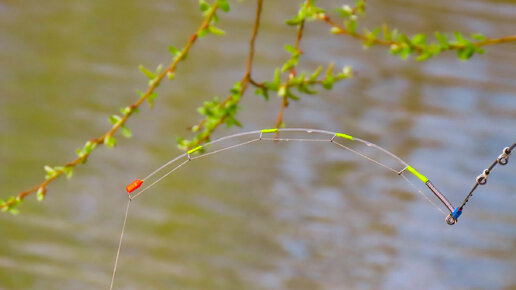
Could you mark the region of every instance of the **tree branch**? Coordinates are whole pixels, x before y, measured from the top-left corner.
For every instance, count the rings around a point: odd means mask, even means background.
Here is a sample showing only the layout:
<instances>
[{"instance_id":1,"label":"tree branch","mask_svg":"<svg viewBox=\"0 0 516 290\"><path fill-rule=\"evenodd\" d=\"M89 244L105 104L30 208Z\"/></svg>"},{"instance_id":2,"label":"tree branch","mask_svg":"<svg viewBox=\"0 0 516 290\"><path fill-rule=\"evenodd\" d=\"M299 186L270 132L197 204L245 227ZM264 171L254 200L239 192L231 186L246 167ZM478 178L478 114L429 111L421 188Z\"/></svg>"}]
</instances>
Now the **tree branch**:
<instances>
[{"instance_id":1,"label":"tree branch","mask_svg":"<svg viewBox=\"0 0 516 290\"><path fill-rule=\"evenodd\" d=\"M114 133L118 131L141 105L145 101L152 95L161 82L166 76L174 73L179 62L183 60L192 46L198 38L200 32L208 28L213 19L218 7L218 3L217 2L211 6L209 11L205 14L205 18L203 22L197 30L189 39L187 43L167 69L158 75L150 82L148 90L134 103L126 107L126 112L122 118L109 130L100 137L92 139L88 142L92 148L105 143L112 137ZM53 181L68 172L64 168L73 168L86 161L91 152L91 151L83 153L76 159L67 163L62 169L57 170L43 182L25 191L19 193L15 198L13 197L5 202L0 202L0 209L4 210L11 209L14 205L18 204L27 196L39 190L44 195L46 192L46 187Z\"/></svg>"}]
</instances>

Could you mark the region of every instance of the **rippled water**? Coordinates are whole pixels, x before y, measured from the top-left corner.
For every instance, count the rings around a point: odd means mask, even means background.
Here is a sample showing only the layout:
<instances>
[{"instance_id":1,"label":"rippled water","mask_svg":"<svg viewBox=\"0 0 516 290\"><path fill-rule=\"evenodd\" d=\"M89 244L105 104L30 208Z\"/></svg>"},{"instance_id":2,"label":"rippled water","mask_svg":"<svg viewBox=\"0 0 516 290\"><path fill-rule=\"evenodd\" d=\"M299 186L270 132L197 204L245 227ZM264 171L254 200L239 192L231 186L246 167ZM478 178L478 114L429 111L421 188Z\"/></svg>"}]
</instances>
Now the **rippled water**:
<instances>
[{"instance_id":1,"label":"rippled water","mask_svg":"<svg viewBox=\"0 0 516 290\"><path fill-rule=\"evenodd\" d=\"M116 289L335 289L360 288L493 289L516 288L516 172L514 163L495 171L487 185L474 196L457 225L447 226L442 215L397 178L340 149L320 144L292 143L284 144L255 144L189 165L154 188L131 208ZM0 4L0 176L3 198L39 182L44 164L64 164L84 141L108 130L107 116L135 99L135 90L144 88L145 82L136 66L141 63L150 67L169 60L168 45L181 46L200 21L196 1L5 1ZM304 98L288 107L286 118L288 127L308 127L346 132L377 143L399 155L432 179L456 203L463 199L476 177L516 136L516 45L510 44L488 47L486 54L462 63L451 52L422 64L393 58L382 47L364 51L359 43L349 38L330 36L323 23L308 24L303 43L302 69L310 69L333 60L339 66L351 64L360 72L357 78L340 84L332 91ZM226 37L207 37L196 44L187 61L180 64L175 81L162 86L155 110L144 109L128 123L136 137L120 141L116 150L99 149L70 181L61 180L52 184L44 204L28 198L19 216L0 215L0 289L106 289L109 282L126 199L123 189L128 182L149 172L178 153L174 138L199 119L194 110L208 97L226 95L233 82L242 77L255 2L234 4L231 14L222 16L221 27L227 29ZM514 34L516 9L515 1L396 1L371 1L366 22L369 27L386 23L409 33L458 30L466 33L481 32L493 37ZM298 5L287 1L265 1L263 25L258 40L254 77L259 80L269 79L275 66L287 58L282 46L295 40L295 29L283 26L283 20L296 11ZM245 127L232 132L273 126L280 100L266 102L250 93L245 96L240 114ZM320 2L326 8L341 5L339 1ZM222 129L217 136L231 133Z\"/></svg>"}]
</instances>

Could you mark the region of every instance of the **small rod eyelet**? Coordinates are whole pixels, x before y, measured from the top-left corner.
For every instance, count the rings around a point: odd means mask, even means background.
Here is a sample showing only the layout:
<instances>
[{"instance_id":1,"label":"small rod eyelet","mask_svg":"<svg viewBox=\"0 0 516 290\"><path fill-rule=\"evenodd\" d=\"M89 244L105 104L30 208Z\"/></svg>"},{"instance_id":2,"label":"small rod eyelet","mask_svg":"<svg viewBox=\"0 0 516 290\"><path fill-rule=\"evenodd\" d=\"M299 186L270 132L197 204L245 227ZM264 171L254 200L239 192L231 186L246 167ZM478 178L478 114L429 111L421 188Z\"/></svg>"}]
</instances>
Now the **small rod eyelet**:
<instances>
[{"instance_id":1,"label":"small rod eyelet","mask_svg":"<svg viewBox=\"0 0 516 290\"><path fill-rule=\"evenodd\" d=\"M509 147L505 147L501 155L500 154L497 160L498 164L502 165L506 165L508 162L509 156L511 152L510 148Z\"/></svg>"},{"instance_id":2,"label":"small rod eyelet","mask_svg":"<svg viewBox=\"0 0 516 290\"><path fill-rule=\"evenodd\" d=\"M447 216L446 219L447 224L452 225L454 225L456 222L455 218L453 218L451 214Z\"/></svg>"},{"instance_id":3,"label":"small rod eyelet","mask_svg":"<svg viewBox=\"0 0 516 290\"><path fill-rule=\"evenodd\" d=\"M489 172L486 168L483 173L477 177L477 180L476 178L478 184L481 185L485 185L487 182L487 180Z\"/></svg>"}]
</instances>

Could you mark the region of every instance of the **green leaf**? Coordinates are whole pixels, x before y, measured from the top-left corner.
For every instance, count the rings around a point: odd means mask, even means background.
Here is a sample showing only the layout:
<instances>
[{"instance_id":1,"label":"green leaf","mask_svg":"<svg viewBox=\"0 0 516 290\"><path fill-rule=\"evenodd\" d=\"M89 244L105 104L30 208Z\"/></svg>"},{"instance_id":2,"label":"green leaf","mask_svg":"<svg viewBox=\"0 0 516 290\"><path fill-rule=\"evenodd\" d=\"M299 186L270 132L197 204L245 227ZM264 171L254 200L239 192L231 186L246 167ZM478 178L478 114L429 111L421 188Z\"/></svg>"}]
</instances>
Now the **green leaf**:
<instances>
[{"instance_id":1,"label":"green leaf","mask_svg":"<svg viewBox=\"0 0 516 290\"><path fill-rule=\"evenodd\" d=\"M485 41L486 39L486 38L483 34L479 33L474 33L476 34L472 34L472 38L473 38L479 41Z\"/></svg>"},{"instance_id":2,"label":"green leaf","mask_svg":"<svg viewBox=\"0 0 516 290\"><path fill-rule=\"evenodd\" d=\"M124 137L129 138L133 137L132 136L132 133L129 128L124 125L121 126L121 131Z\"/></svg>"},{"instance_id":3,"label":"green leaf","mask_svg":"<svg viewBox=\"0 0 516 290\"><path fill-rule=\"evenodd\" d=\"M168 48L171 54L175 57L179 57L181 55L181 51L177 48L173 46L169 46Z\"/></svg>"},{"instance_id":4,"label":"green leaf","mask_svg":"<svg viewBox=\"0 0 516 290\"><path fill-rule=\"evenodd\" d=\"M345 26L347 30L348 30L350 34L355 34L357 27L358 24L357 23L356 19L350 18L350 20L346 20L345 22Z\"/></svg>"},{"instance_id":5,"label":"green leaf","mask_svg":"<svg viewBox=\"0 0 516 290\"><path fill-rule=\"evenodd\" d=\"M286 24L292 26L300 25L303 22L304 18L301 18L297 16L293 18L285 21Z\"/></svg>"},{"instance_id":6,"label":"green leaf","mask_svg":"<svg viewBox=\"0 0 516 290\"><path fill-rule=\"evenodd\" d=\"M221 29L211 25L208 27L208 31L213 34L218 35L224 35L225 33L225 31Z\"/></svg>"},{"instance_id":7,"label":"green leaf","mask_svg":"<svg viewBox=\"0 0 516 290\"><path fill-rule=\"evenodd\" d=\"M473 55L475 52L475 47L472 45L470 44L465 47L457 51L457 55L459 59L464 61L470 59Z\"/></svg>"},{"instance_id":8,"label":"green leaf","mask_svg":"<svg viewBox=\"0 0 516 290\"><path fill-rule=\"evenodd\" d=\"M230 91L233 95L240 95L240 93L242 89L241 83L239 82L235 82L234 85Z\"/></svg>"},{"instance_id":9,"label":"green leaf","mask_svg":"<svg viewBox=\"0 0 516 290\"><path fill-rule=\"evenodd\" d=\"M167 76L169 80L173 80L175 77L175 73L169 71L168 73L167 71Z\"/></svg>"},{"instance_id":10,"label":"green leaf","mask_svg":"<svg viewBox=\"0 0 516 290\"><path fill-rule=\"evenodd\" d=\"M288 44L286 45L285 46L285 50L290 53L292 54L296 54L297 53L297 49L292 45Z\"/></svg>"},{"instance_id":11,"label":"green leaf","mask_svg":"<svg viewBox=\"0 0 516 290\"><path fill-rule=\"evenodd\" d=\"M255 91L256 96L257 95L261 95L265 98L264 99L268 101L269 99L268 90L266 89L261 88L257 88Z\"/></svg>"},{"instance_id":12,"label":"green leaf","mask_svg":"<svg viewBox=\"0 0 516 290\"><path fill-rule=\"evenodd\" d=\"M36 195L37 195L37 199L40 203L41 202L43 201L45 197L46 191L45 187L40 187L37 192Z\"/></svg>"},{"instance_id":13,"label":"green leaf","mask_svg":"<svg viewBox=\"0 0 516 290\"><path fill-rule=\"evenodd\" d=\"M332 34L337 34L342 33L342 29L338 27L332 27L330 31Z\"/></svg>"},{"instance_id":14,"label":"green leaf","mask_svg":"<svg viewBox=\"0 0 516 290\"><path fill-rule=\"evenodd\" d=\"M385 40L389 42L392 41L392 35L388 27L386 26L388 25L383 25L382 28L384 37L384 41Z\"/></svg>"},{"instance_id":15,"label":"green leaf","mask_svg":"<svg viewBox=\"0 0 516 290\"><path fill-rule=\"evenodd\" d=\"M436 32L435 34L435 38L438 40L440 48L444 50L444 49L448 49L449 47L448 39L447 35Z\"/></svg>"},{"instance_id":16,"label":"green leaf","mask_svg":"<svg viewBox=\"0 0 516 290\"><path fill-rule=\"evenodd\" d=\"M281 81L281 70L278 68L276 68L274 74L274 78L272 83L273 84L271 85L275 87L272 89L276 89L280 85Z\"/></svg>"},{"instance_id":17,"label":"green leaf","mask_svg":"<svg viewBox=\"0 0 516 290\"><path fill-rule=\"evenodd\" d=\"M309 80L311 81L315 81L320 74L322 72L323 68L324 67L320 66L310 75Z\"/></svg>"},{"instance_id":18,"label":"green leaf","mask_svg":"<svg viewBox=\"0 0 516 290\"><path fill-rule=\"evenodd\" d=\"M219 0L217 1L218 5L222 11L227 12L231 11L230 10L230 6L228 2L226 1L228 0Z\"/></svg>"},{"instance_id":19,"label":"green leaf","mask_svg":"<svg viewBox=\"0 0 516 290\"><path fill-rule=\"evenodd\" d=\"M127 115L131 113L132 111L131 107L129 106L126 107L122 108L121 107L120 111L123 115Z\"/></svg>"},{"instance_id":20,"label":"green leaf","mask_svg":"<svg viewBox=\"0 0 516 290\"><path fill-rule=\"evenodd\" d=\"M298 60L293 58L291 59L290 59L286 62L285 63L282 67L281 72L285 72L296 66L298 61Z\"/></svg>"},{"instance_id":21,"label":"green leaf","mask_svg":"<svg viewBox=\"0 0 516 290\"><path fill-rule=\"evenodd\" d=\"M300 99L300 98L292 93L291 90L287 90L286 94L287 98L294 100L296 100L296 101Z\"/></svg>"},{"instance_id":22,"label":"green leaf","mask_svg":"<svg viewBox=\"0 0 516 290\"><path fill-rule=\"evenodd\" d=\"M204 0L200 0L199 2L200 4L200 8L201 12L205 12L210 9L210 5L206 2Z\"/></svg>"},{"instance_id":23,"label":"green leaf","mask_svg":"<svg viewBox=\"0 0 516 290\"><path fill-rule=\"evenodd\" d=\"M142 65L140 65L139 68L149 80L154 80L156 78L156 74L147 69Z\"/></svg>"},{"instance_id":24,"label":"green leaf","mask_svg":"<svg viewBox=\"0 0 516 290\"><path fill-rule=\"evenodd\" d=\"M427 36L424 34L417 34L413 36L411 41L413 45L424 46L426 44L426 40Z\"/></svg>"},{"instance_id":25,"label":"green leaf","mask_svg":"<svg viewBox=\"0 0 516 290\"><path fill-rule=\"evenodd\" d=\"M75 169L71 166L66 166L61 169L66 175L69 180L73 175L73 171Z\"/></svg>"},{"instance_id":26,"label":"green leaf","mask_svg":"<svg viewBox=\"0 0 516 290\"><path fill-rule=\"evenodd\" d=\"M352 15L353 13L353 12L352 8L348 5L342 5L342 7L335 8L334 11L339 13L342 18L346 18Z\"/></svg>"},{"instance_id":27,"label":"green leaf","mask_svg":"<svg viewBox=\"0 0 516 290\"><path fill-rule=\"evenodd\" d=\"M198 32L198 37L201 38L205 36L208 32L208 31L207 29L203 29Z\"/></svg>"},{"instance_id":28,"label":"green leaf","mask_svg":"<svg viewBox=\"0 0 516 290\"><path fill-rule=\"evenodd\" d=\"M152 110L154 102L154 101L158 96L159 95L155 92L151 93L148 97L148 100L149 106Z\"/></svg>"},{"instance_id":29,"label":"green leaf","mask_svg":"<svg viewBox=\"0 0 516 290\"><path fill-rule=\"evenodd\" d=\"M55 169L47 165L45 165L44 167L44 171L45 170L47 174L46 173L45 179L48 180L56 176L57 174L58 173L54 170Z\"/></svg>"},{"instance_id":30,"label":"green leaf","mask_svg":"<svg viewBox=\"0 0 516 290\"><path fill-rule=\"evenodd\" d=\"M87 154L91 153L96 147L97 144L95 142L87 141L84 146L83 148L83 152L85 152Z\"/></svg>"},{"instance_id":31,"label":"green leaf","mask_svg":"<svg viewBox=\"0 0 516 290\"><path fill-rule=\"evenodd\" d=\"M112 136L107 136L104 140L104 144L110 148L113 148L116 144L116 139Z\"/></svg>"},{"instance_id":32,"label":"green leaf","mask_svg":"<svg viewBox=\"0 0 516 290\"><path fill-rule=\"evenodd\" d=\"M278 91L278 96L282 97L286 96L287 92L287 87L285 86L281 86Z\"/></svg>"},{"instance_id":33,"label":"green leaf","mask_svg":"<svg viewBox=\"0 0 516 290\"><path fill-rule=\"evenodd\" d=\"M76 150L76 154L78 157L82 157L86 154L79 148L77 148Z\"/></svg>"},{"instance_id":34,"label":"green leaf","mask_svg":"<svg viewBox=\"0 0 516 290\"><path fill-rule=\"evenodd\" d=\"M119 123L122 119L120 116L116 115L111 115L109 118L110 123L113 125L115 125Z\"/></svg>"}]
</instances>

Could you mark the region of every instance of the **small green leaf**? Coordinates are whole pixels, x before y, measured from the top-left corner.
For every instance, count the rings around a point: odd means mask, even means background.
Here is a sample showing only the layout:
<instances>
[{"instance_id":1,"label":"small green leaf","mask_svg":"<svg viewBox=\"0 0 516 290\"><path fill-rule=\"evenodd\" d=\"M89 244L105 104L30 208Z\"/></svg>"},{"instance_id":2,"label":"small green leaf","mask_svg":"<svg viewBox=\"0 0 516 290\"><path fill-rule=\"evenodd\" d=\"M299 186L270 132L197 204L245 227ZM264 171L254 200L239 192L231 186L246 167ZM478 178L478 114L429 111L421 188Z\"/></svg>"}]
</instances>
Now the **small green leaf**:
<instances>
[{"instance_id":1,"label":"small green leaf","mask_svg":"<svg viewBox=\"0 0 516 290\"><path fill-rule=\"evenodd\" d=\"M169 71L168 73L167 71L167 76L169 80L173 80L175 77L175 73Z\"/></svg>"},{"instance_id":2,"label":"small green leaf","mask_svg":"<svg viewBox=\"0 0 516 290\"><path fill-rule=\"evenodd\" d=\"M149 80L154 80L156 78L156 74L147 69L142 65L140 65L139 68Z\"/></svg>"},{"instance_id":3,"label":"small green leaf","mask_svg":"<svg viewBox=\"0 0 516 290\"><path fill-rule=\"evenodd\" d=\"M45 177L46 180L50 179L56 176L57 174L58 173L54 170L55 169L47 165L46 166L45 164L44 169L46 172L47 173Z\"/></svg>"},{"instance_id":4,"label":"small green leaf","mask_svg":"<svg viewBox=\"0 0 516 290\"><path fill-rule=\"evenodd\" d=\"M486 39L486 38L483 34L479 33L474 33L476 34L472 34L472 38L473 38L479 41L485 41Z\"/></svg>"},{"instance_id":5,"label":"small green leaf","mask_svg":"<svg viewBox=\"0 0 516 290\"><path fill-rule=\"evenodd\" d=\"M110 148L113 148L116 144L116 139L112 136L106 136L104 140L104 144Z\"/></svg>"},{"instance_id":6,"label":"small green leaf","mask_svg":"<svg viewBox=\"0 0 516 290\"><path fill-rule=\"evenodd\" d=\"M148 97L148 100L149 106L152 110L154 104L154 100L158 97L158 94L155 92L151 93Z\"/></svg>"},{"instance_id":7,"label":"small green leaf","mask_svg":"<svg viewBox=\"0 0 516 290\"><path fill-rule=\"evenodd\" d=\"M447 35L436 32L435 34L435 38L438 40L440 48L444 50L444 49L448 49L449 47L448 39Z\"/></svg>"},{"instance_id":8,"label":"small green leaf","mask_svg":"<svg viewBox=\"0 0 516 290\"><path fill-rule=\"evenodd\" d=\"M73 175L73 171L75 169L71 166L66 166L62 168L62 170L66 175L69 180Z\"/></svg>"},{"instance_id":9,"label":"small green leaf","mask_svg":"<svg viewBox=\"0 0 516 290\"><path fill-rule=\"evenodd\" d=\"M273 86L277 88L280 85L281 81L281 70L278 68L276 68L274 74L274 78L272 84Z\"/></svg>"},{"instance_id":10,"label":"small green leaf","mask_svg":"<svg viewBox=\"0 0 516 290\"><path fill-rule=\"evenodd\" d=\"M311 81L315 81L320 74L322 72L323 68L324 67L320 66L310 75L309 80Z\"/></svg>"},{"instance_id":11,"label":"small green leaf","mask_svg":"<svg viewBox=\"0 0 516 290\"><path fill-rule=\"evenodd\" d=\"M199 2L200 4L200 8L201 12L205 12L210 9L210 5L206 2L204 0L200 0Z\"/></svg>"},{"instance_id":12,"label":"small green leaf","mask_svg":"<svg viewBox=\"0 0 516 290\"><path fill-rule=\"evenodd\" d=\"M419 45L424 46L426 44L426 40L427 36L424 34L417 34L413 36L411 42L415 45Z\"/></svg>"},{"instance_id":13,"label":"small green leaf","mask_svg":"<svg viewBox=\"0 0 516 290\"><path fill-rule=\"evenodd\" d=\"M86 154L79 148L77 148L76 150L76 154L78 157L82 157Z\"/></svg>"},{"instance_id":14,"label":"small green leaf","mask_svg":"<svg viewBox=\"0 0 516 290\"><path fill-rule=\"evenodd\" d=\"M208 32L208 31L207 29L203 29L198 32L198 37L201 38L205 36Z\"/></svg>"},{"instance_id":15,"label":"small green leaf","mask_svg":"<svg viewBox=\"0 0 516 290\"><path fill-rule=\"evenodd\" d=\"M37 194L37 199L40 203L41 202L44 200L46 194L46 190L45 187L40 187L38 190L36 196Z\"/></svg>"},{"instance_id":16,"label":"small green leaf","mask_svg":"<svg viewBox=\"0 0 516 290\"><path fill-rule=\"evenodd\" d=\"M292 45L288 44L286 45L285 46L285 50L290 53L292 54L296 54L297 53L297 49Z\"/></svg>"},{"instance_id":17,"label":"small green leaf","mask_svg":"<svg viewBox=\"0 0 516 290\"><path fill-rule=\"evenodd\" d=\"M355 34L357 27L358 24L357 23L356 19L353 18L355 17L351 17L350 20L346 20L345 22L345 26L349 33L354 34Z\"/></svg>"},{"instance_id":18,"label":"small green leaf","mask_svg":"<svg viewBox=\"0 0 516 290\"><path fill-rule=\"evenodd\" d=\"M121 126L121 131L124 137L129 138L133 137L132 136L132 133L129 128L124 125Z\"/></svg>"},{"instance_id":19,"label":"small green leaf","mask_svg":"<svg viewBox=\"0 0 516 290\"><path fill-rule=\"evenodd\" d=\"M286 96L287 92L287 87L285 86L281 86L278 91L278 96L282 97Z\"/></svg>"},{"instance_id":20,"label":"small green leaf","mask_svg":"<svg viewBox=\"0 0 516 290\"><path fill-rule=\"evenodd\" d=\"M171 54L175 57L177 57L181 55L181 51L177 48L173 46L169 46L168 48Z\"/></svg>"},{"instance_id":21,"label":"small green leaf","mask_svg":"<svg viewBox=\"0 0 516 290\"><path fill-rule=\"evenodd\" d=\"M297 16L293 18L285 21L286 24L292 26L298 25L302 23L304 19Z\"/></svg>"},{"instance_id":22,"label":"small green leaf","mask_svg":"<svg viewBox=\"0 0 516 290\"><path fill-rule=\"evenodd\" d=\"M95 148L97 144L94 142L93 142L90 141L86 142L83 148L83 152L85 152L87 154L91 153Z\"/></svg>"},{"instance_id":23,"label":"small green leaf","mask_svg":"<svg viewBox=\"0 0 516 290\"><path fill-rule=\"evenodd\" d=\"M228 2L226 1L228 0L218 0L218 5L222 11L227 12L231 11L230 10L230 6Z\"/></svg>"},{"instance_id":24,"label":"small green leaf","mask_svg":"<svg viewBox=\"0 0 516 290\"><path fill-rule=\"evenodd\" d=\"M470 44L465 47L457 51L457 55L460 60L467 60L471 58L475 52L475 47L472 45Z\"/></svg>"},{"instance_id":25,"label":"small green leaf","mask_svg":"<svg viewBox=\"0 0 516 290\"><path fill-rule=\"evenodd\" d=\"M131 113L132 111L131 107L129 106L126 107L122 108L121 107L120 111L123 115L127 115Z\"/></svg>"},{"instance_id":26,"label":"small green leaf","mask_svg":"<svg viewBox=\"0 0 516 290\"><path fill-rule=\"evenodd\" d=\"M213 34L218 35L224 35L225 33L225 31L221 29L211 25L208 27L208 31Z\"/></svg>"},{"instance_id":27,"label":"small green leaf","mask_svg":"<svg viewBox=\"0 0 516 290\"><path fill-rule=\"evenodd\" d=\"M342 29L338 27L332 27L330 31L331 31L332 34L338 34L342 32Z\"/></svg>"},{"instance_id":28,"label":"small green leaf","mask_svg":"<svg viewBox=\"0 0 516 290\"><path fill-rule=\"evenodd\" d=\"M264 99L268 101L269 99L268 90L266 89L261 88L257 88L255 92L255 94L260 95L261 95L265 98Z\"/></svg>"},{"instance_id":29,"label":"small green leaf","mask_svg":"<svg viewBox=\"0 0 516 290\"><path fill-rule=\"evenodd\" d=\"M111 115L109 118L110 123L113 125L115 125L119 123L122 119L120 116L116 115Z\"/></svg>"}]
</instances>

